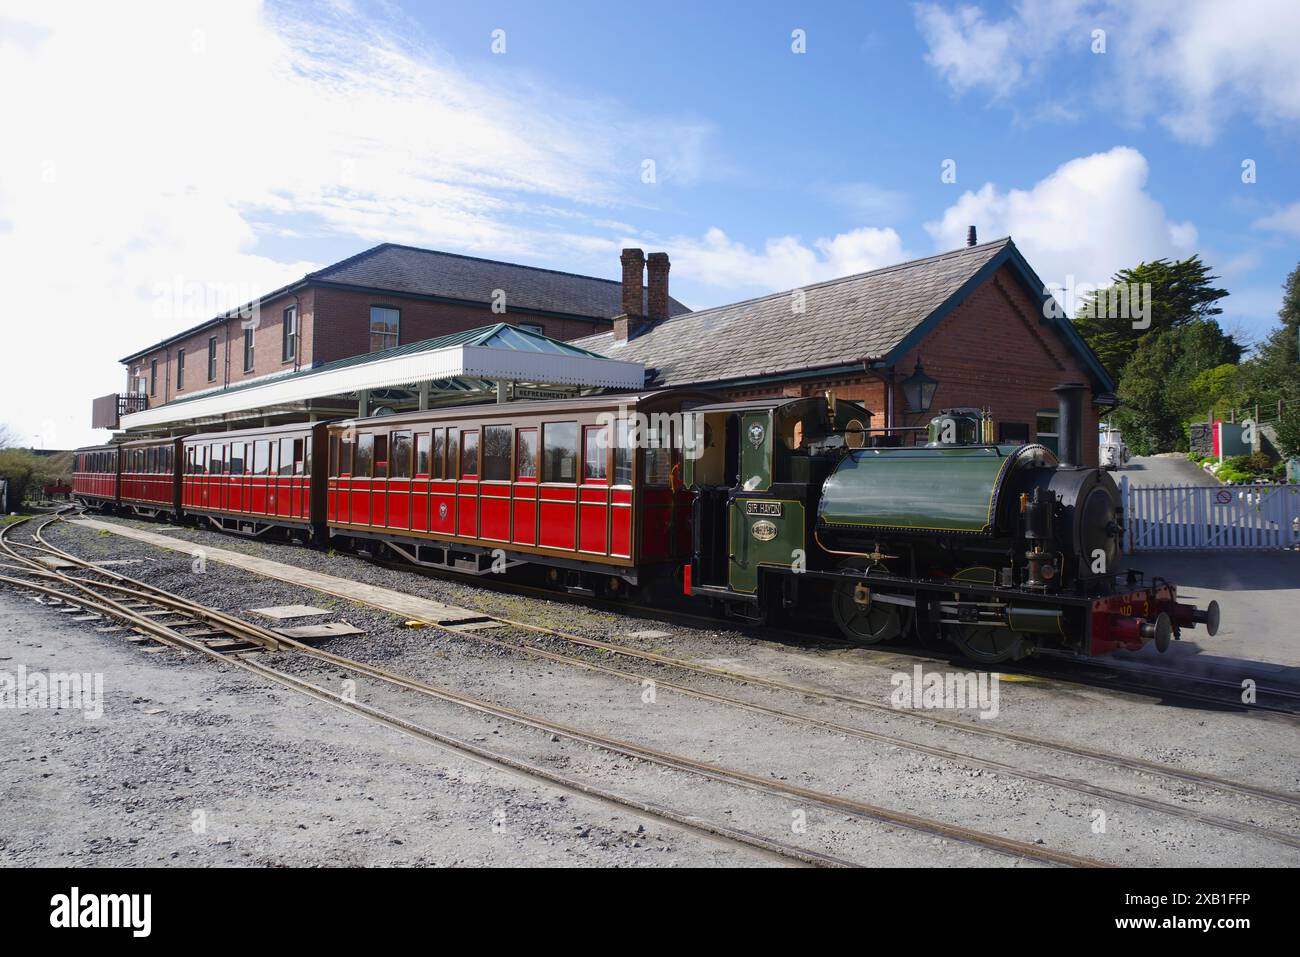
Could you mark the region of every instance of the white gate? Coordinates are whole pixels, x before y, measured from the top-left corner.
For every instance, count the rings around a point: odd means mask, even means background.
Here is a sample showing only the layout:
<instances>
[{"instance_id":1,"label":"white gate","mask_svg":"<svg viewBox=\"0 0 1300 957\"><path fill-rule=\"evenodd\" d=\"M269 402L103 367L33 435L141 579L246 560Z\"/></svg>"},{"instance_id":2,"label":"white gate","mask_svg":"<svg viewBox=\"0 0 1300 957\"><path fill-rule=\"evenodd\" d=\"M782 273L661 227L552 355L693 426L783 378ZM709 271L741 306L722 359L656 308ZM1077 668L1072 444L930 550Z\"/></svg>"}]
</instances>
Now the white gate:
<instances>
[{"instance_id":1,"label":"white gate","mask_svg":"<svg viewBox=\"0 0 1300 957\"><path fill-rule=\"evenodd\" d=\"M1266 484L1213 486L1135 486L1123 475L1120 485L1126 524L1125 551L1282 549L1300 547L1300 485Z\"/></svg>"}]
</instances>

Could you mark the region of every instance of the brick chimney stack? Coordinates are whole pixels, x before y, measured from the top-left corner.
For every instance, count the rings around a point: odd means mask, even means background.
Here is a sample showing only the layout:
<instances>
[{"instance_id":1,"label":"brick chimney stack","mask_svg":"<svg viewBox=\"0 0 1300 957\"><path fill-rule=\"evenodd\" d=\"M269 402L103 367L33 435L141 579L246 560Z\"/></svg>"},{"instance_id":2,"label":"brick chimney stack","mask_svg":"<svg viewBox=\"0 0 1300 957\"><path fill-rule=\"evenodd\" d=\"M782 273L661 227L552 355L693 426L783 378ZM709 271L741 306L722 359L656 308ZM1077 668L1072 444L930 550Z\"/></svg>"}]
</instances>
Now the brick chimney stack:
<instances>
[{"instance_id":1,"label":"brick chimney stack","mask_svg":"<svg viewBox=\"0 0 1300 957\"><path fill-rule=\"evenodd\" d=\"M645 266L645 254L641 248L624 248L621 255L622 273L622 314L615 317L613 329L616 342L625 342L637 334L645 321L643 298Z\"/></svg>"},{"instance_id":2,"label":"brick chimney stack","mask_svg":"<svg viewBox=\"0 0 1300 957\"><path fill-rule=\"evenodd\" d=\"M668 253L654 252L647 257L648 279L647 311L650 323L656 323L669 318L669 298L668 287L670 264Z\"/></svg>"}]
</instances>

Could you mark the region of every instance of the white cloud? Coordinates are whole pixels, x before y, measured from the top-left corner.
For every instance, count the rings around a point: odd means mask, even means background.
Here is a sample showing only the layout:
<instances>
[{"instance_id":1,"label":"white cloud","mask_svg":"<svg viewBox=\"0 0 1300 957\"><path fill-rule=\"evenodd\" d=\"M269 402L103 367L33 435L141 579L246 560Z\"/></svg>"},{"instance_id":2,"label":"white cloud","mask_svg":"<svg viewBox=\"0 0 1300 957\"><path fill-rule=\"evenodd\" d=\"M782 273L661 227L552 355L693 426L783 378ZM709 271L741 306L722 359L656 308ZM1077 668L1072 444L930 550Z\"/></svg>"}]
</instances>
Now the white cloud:
<instances>
[{"instance_id":1,"label":"white cloud","mask_svg":"<svg viewBox=\"0 0 1300 957\"><path fill-rule=\"evenodd\" d=\"M1068 161L1029 189L1000 190L990 183L964 194L936 221L925 225L940 251L962 246L968 225L974 224L983 240L1010 235L1045 284L1065 286L1073 276L1073 283L1104 284L1119 269L1166 256L1184 256L1193 252L1198 232L1192 223L1169 221L1162 206L1146 190L1148 163L1141 153L1129 147L1117 147L1108 151Z\"/></svg>"},{"instance_id":2,"label":"white cloud","mask_svg":"<svg viewBox=\"0 0 1300 957\"><path fill-rule=\"evenodd\" d=\"M1252 223L1253 228L1286 234L1292 236L1300 237L1300 200L1269 215L1259 218Z\"/></svg>"},{"instance_id":3,"label":"white cloud","mask_svg":"<svg viewBox=\"0 0 1300 957\"><path fill-rule=\"evenodd\" d=\"M1093 96L1100 109L1120 109L1133 124L1154 116L1178 138L1197 143L1212 142L1227 119L1242 114L1267 127L1300 120L1300 58L1294 54L1300 39L1300 5L1291 0L1236 0L1230 5L1218 0L1148 0L1142 3L1113 0L1057 0L1051 3L1019 2L1006 17L993 19L973 5L950 10L926 3L916 6L917 26L928 45L927 60L959 94L981 89L996 99L1035 95L1037 86L1024 81L1055 70L1060 81L1052 86L1053 99L1058 101L1069 78L1097 76ZM1106 53L1091 54L1092 30L1106 31ZM1085 71L1077 62L1064 65L1061 56L1094 57Z\"/></svg>"},{"instance_id":4,"label":"white cloud","mask_svg":"<svg viewBox=\"0 0 1300 957\"><path fill-rule=\"evenodd\" d=\"M806 244L794 235L768 239L760 251L728 238L723 230L713 227L702 238L678 237L665 243L672 257L674 277L701 286L725 289L730 295L738 292L763 293L799 287L896 263L907 258L899 236L893 228L865 227Z\"/></svg>"},{"instance_id":5,"label":"white cloud","mask_svg":"<svg viewBox=\"0 0 1300 957\"><path fill-rule=\"evenodd\" d=\"M320 264L274 254L302 237L350 240L351 250L388 239L572 268L571 252L612 245L611 210L655 201L639 178L642 158L655 158L660 187L713 176L709 124L555 93L518 68L509 56L494 57L471 77L445 56L353 15L342 2L297 14L245 0L202 6L167 2L135 3L129 11L103 3L14 4L0 0L0 127L7 131L0 157L0 251L11 337L0 375L0 422L61 447L103 438L89 429L90 399L125 387L119 356L211 316L206 308L177 310L159 291L199 282L217 298L273 289ZM23 359L46 349L57 366Z\"/></svg>"},{"instance_id":6,"label":"white cloud","mask_svg":"<svg viewBox=\"0 0 1300 957\"><path fill-rule=\"evenodd\" d=\"M869 182L858 181L815 186L812 191L827 202L848 212L862 220L871 221L894 221L904 218L909 204L906 193L881 187Z\"/></svg>"}]
</instances>

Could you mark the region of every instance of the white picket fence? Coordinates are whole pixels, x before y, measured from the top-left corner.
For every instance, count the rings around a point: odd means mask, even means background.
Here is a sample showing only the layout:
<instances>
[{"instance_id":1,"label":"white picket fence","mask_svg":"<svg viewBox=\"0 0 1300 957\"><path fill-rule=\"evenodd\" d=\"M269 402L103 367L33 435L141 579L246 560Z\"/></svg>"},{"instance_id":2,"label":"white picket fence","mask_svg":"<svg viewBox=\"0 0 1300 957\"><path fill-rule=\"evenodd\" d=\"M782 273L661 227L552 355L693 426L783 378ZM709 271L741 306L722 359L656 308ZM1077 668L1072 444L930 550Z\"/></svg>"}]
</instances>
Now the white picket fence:
<instances>
[{"instance_id":1,"label":"white picket fence","mask_svg":"<svg viewBox=\"0 0 1300 957\"><path fill-rule=\"evenodd\" d=\"M1287 549L1300 547L1300 486L1293 484L1260 484L1212 486L1141 486L1130 484L1127 476L1122 476L1120 485L1126 522L1125 551Z\"/></svg>"}]
</instances>

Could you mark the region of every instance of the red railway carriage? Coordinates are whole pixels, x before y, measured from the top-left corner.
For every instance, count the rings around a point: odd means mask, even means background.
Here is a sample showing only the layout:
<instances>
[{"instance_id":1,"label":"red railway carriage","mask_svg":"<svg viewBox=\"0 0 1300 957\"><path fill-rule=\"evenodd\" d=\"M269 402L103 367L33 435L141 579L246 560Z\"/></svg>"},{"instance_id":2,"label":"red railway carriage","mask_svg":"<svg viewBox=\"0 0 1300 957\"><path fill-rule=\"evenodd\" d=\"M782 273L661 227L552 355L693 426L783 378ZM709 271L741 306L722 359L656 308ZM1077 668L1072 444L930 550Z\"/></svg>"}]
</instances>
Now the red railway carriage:
<instances>
[{"instance_id":1,"label":"red railway carriage","mask_svg":"<svg viewBox=\"0 0 1300 957\"><path fill-rule=\"evenodd\" d=\"M98 507L117 504L119 495L119 450L117 446L100 446L80 449L75 452L73 478L73 498L84 505Z\"/></svg>"},{"instance_id":2,"label":"red railway carriage","mask_svg":"<svg viewBox=\"0 0 1300 957\"><path fill-rule=\"evenodd\" d=\"M136 441L119 445L119 504L139 514L149 516L180 516L180 487L181 439L168 438Z\"/></svg>"},{"instance_id":3,"label":"red railway carriage","mask_svg":"<svg viewBox=\"0 0 1300 957\"><path fill-rule=\"evenodd\" d=\"M273 529L291 529L324 534L324 462L317 468L314 455L324 442L324 424L303 423L239 431L191 435L182 440L182 458L180 478L180 504L186 514L205 518L217 528L257 537Z\"/></svg>"},{"instance_id":4,"label":"red railway carriage","mask_svg":"<svg viewBox=\"0 0 1300 957\"><path fill-rule=\"evenodd\" d=\"M413 562L477 573L499 569L502 552L508 564L536 562L569 569L568 583L580 588L582 572L594 572L636 583L640 569L667 563L681 564L690 550L690 495L681 483L682 410L711 398L699 393L670 391L639 395L619 395L474 406L334 422L329 425L329 469L326 519L332 536L380 539Z\"/></svg>"}]
</instances>

